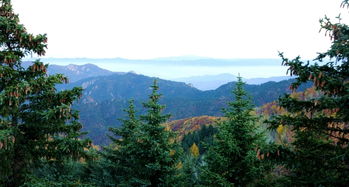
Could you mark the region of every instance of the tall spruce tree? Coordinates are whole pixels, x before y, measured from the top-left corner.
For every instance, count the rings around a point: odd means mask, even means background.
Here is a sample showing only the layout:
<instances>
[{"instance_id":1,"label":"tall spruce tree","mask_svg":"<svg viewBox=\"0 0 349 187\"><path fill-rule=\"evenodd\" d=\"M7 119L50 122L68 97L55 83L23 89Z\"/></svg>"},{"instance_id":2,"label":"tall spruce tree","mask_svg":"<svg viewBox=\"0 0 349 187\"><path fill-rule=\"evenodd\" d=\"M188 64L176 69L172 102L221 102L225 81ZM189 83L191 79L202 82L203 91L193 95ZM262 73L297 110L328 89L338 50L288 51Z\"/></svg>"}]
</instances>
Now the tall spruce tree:
<instances>
[{"instance_id":1,"label":"tall spruce tree","mask_svg":"<svg viewBox=\"0 0 349 187\"><path fill-rule=\"evenodd\" d=\"M133 99L129 103L129 108L124 111L128 114L127 119L121 119L123 125L119 128L110 128L110 130L114 135L109 137L112 141L112 144L108 147L106 147L102 153L103 156L106 160L106 164L109 169L108 173L112 176L114 185L127 186L132 186L138 184L137 180L134 180L134 174L136 169L141 169L134 163L138 158L136 157L137 153L140 149L138 139L140 135L140 131L139 133L141 123L137 118Z\"/></svg>"},{"instance_id":2,"label":"tall spruce tree","mask_svg":"<svg viewBox=\"0 0 349 187\"><path fill-rule=\"evenodd\" d=\"M139 172L139 177L147 182L151 186L164 186L170 182L176 172L176 165L178 164L179 152L179 146L175 138L175 134L171 131L162 125L169 119L170 115L163 115L162 112L164 106L158 104L161 94L158 94L157 92L159 88L157 84L157 80L154 80L152 87L152 92L149 97L149 101L147 103L143 103L143 106L148 110L147 114L140 116L143 123L140 130L141 134L139 141L140 149L137 155L139 158L138 163L143 167Z\"/></svg>"},{"instance_id":3,"label":"tall spruce tree","mask_svg":"<svg viewBox=\"0 0 349 187\"><path fill-rule=\"evenodd\" d=\"M113 134L119 138L112 138L113 142L116 145L112 148L108 148L103 155L112 165L113 170L115 171L113 175L117 176L116 181L119 186L164 186L169 183L174 174L175 174L179 151L174 134L163 126L163 123L167 121L170 116L161 114L164 106L158 104L161 95L157 93L159 88L155 79L152 87L152 92L147 103L144 103L144 107L148 110L146 115L140 116L140 121L136 116L132 102L127 112L128 112L128 119L123 121L123 126L118 129L112 129Z\"/></svg>"},{"instance_id":4,"label":"tall spruce tree","mask_svg":"<svg viewBox=\"0 0 349 187\"><path fill-rule=\"evenodd\" d=\"M46 74L47 66L39 61L35 61L32 65L27 68L22 67L21 59L30 54L35 54L41 56L45 54L46 44L47 40L46 35L34 35L27 32L24 26L19 23L19 18L13 11L10 0L0 0L0 161L0 186L16 187L22 185L25 181L27 176L31 174L32 169L36 167L43 160L59 161L68 157L73 158L78 158L84 155L84 147L88 145L88 140L82 141L77 138L82 134L78 131L83 127L78 122L78 113L71 109L71 104L81 95L81 89L77 88L60 92L56 92L55 84L66 82L67 78L62 75L57 75L49 76Z\"/></svg>"},{"instance_id":5,"label":"tall spruce tree","mask_svg":"<svg viewBox=\"0 0 349 187\"><path fill-rule=\"evenodd\" d=\"M270 121L271 127L275 129L281 124L291 127L295 133L295 139L290 148L286 149L282 156L282 161L289 173L287 176L292 186L347 186L349 183L349 150L348 146L349 140L349 64L348 60L349 56L349 27L341 23L332 23L330 19L326 17L320 21L322 27L330 36L332 43L330 49L323 53L319 53L316 59L311 62L308 61L304 62L298 57L294 59L286 59L282 53L280 53L284 66L288 66L288 72L292 75L297 76L296 82L290 86L295 89L303 83L310 81L314 83L314 86L320 96L315 98L307 99L295 98L290 95L286 95L279 100L279 104L287 110L290 114L277 116ZM348 6L348 1L343 1L342 6Z\"/></svg>"},{"instance_id":6,"label":"tall spruce tree","mask_svg":"<svg viewBox=\"0 0 349 187\"><path fill-rule=\"evenodd\" d=\"M239 76L236 88L232 91L236 99L228 104L228 108L224 109L224 113L228 120L218 123L218 131L214 138L214 140L206 155L205 160L207 165L203 168L202 177L201 177L205 184L211 186L245 186L260 178L263 172L261 162L257 157L257 149L263 141L262 133L257 129L256 122L257 118L252 113L253 109L251 102L243 88L244 84Z\"/></svg>"}]
</instances>

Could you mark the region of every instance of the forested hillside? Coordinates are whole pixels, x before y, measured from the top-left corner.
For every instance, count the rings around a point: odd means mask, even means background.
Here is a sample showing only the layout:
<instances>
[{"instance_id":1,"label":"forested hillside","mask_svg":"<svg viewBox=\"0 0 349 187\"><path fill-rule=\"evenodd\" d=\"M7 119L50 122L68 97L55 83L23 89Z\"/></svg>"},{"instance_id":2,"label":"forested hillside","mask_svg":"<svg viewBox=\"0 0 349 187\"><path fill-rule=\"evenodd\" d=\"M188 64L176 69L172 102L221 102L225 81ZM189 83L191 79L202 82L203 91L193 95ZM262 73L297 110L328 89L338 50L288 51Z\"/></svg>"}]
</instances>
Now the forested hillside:
<instances>
[{"instance_id":1,"label":"forested hillside","mask_svg":"<svg viewBox=\"0 0 349 187\"><path fill-rule=\"evenodd\" d=\"M108 139L106 134L109 127L113 127L120 126L120 122L118 119L124 117L123 109L127 106L128 100L132 99L135 100L135 109L140 114L146 112L140 107L150 93L149 86L154 78L127 72L126 74L114 74L109 76L97 77L92 77L68 84L58 85L59 90L70 89L77 86L84 88L82 97L72 107L80 111L80 120L84 125L82 129L90 134L86 136L91 138L95 144L108 144ZM232 100L231 95L231 90L235 87L235 82L228 83L215 90L209 91L201 91L184 83L159 79L158 82L163 97L158 101L166 106L164 112L171 114L170 120L182 119L190 117L207 115L212 116L222 116L222 108L226 107L228 102ZM252 96L253 102L257 107L277 99L283 94L292 92L288 87L295 79L278 82L270 82L259 85L245 85L244 89ZM311 82L302 86L297 90L301 91L311 86Z\"/></svg>"}]
</instances>

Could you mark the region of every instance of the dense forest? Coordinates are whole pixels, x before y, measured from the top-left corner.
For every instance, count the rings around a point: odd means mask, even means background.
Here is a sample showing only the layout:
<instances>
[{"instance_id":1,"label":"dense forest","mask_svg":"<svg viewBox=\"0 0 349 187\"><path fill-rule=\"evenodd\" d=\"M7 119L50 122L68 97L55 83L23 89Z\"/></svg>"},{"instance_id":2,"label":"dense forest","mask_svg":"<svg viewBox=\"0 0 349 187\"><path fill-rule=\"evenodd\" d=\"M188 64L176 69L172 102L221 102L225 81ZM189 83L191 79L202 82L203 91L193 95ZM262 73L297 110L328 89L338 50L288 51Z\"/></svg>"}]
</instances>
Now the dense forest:
<instances>
[{"instance_id":1,"label":"dense forest","mask_svg":"<svg viewBox=\"0 0 349 187\"><path fill-rule=\"evenodd\" d=\"M97 146L95 142L88 139L83 131L84 121L79 120L79 110L96 110L98 115L104 115L109 108L107 104L96 107L83 105L84 96L82 87L67 87L63 89L58 86L67 83L68 79L64 74L47 74L48 66L38 60L28 65L23 65L22 59L31 54L43 56L47 47L47 36L43 34L35 35L28 33L24 25L20 24L19 17L13 10L10 0L0 0L0 186L9 187L66 187L159 186L349 186L349 62L349 27L339 21L334 23L327 17L320 20L321 29L330 37L331 46L325 53L319 53L313 61L304 61L299 57L290 60L280 51L279 55L283 66L287 66L289 75L296 76L295 80L281 82L284 95L277 99L275 95L267 98L261 98L271 92L272 87L248 87L239 76L237 82L228 84L215 91L204 92L201 99L210 101L197 106L197 110L212 110L212 115L220 113L222 116L205 116L183 119L185 112L190 113L192 100L183 98L183 104L172 100L173 104L161 105L161 86L167 92L171 92L171 86L166 86L167 82L155 79L142 82L147 90L139 90L128 102L115 106L124 110L125 117L119 120L121 125L116 125L108 129L109 145ZM349 8L349 0L344 0L340 7ZM193 89L182 89L188 95L198 90ZM176 121L169 121L173 110L176 114ZM255 94L257 88L264 89L264 94ZM147 100L141 103L138 96ZM292 91L285 91L284 84ZM221 97L220 104L214 98Z\"/></svg>"}]
</instances>

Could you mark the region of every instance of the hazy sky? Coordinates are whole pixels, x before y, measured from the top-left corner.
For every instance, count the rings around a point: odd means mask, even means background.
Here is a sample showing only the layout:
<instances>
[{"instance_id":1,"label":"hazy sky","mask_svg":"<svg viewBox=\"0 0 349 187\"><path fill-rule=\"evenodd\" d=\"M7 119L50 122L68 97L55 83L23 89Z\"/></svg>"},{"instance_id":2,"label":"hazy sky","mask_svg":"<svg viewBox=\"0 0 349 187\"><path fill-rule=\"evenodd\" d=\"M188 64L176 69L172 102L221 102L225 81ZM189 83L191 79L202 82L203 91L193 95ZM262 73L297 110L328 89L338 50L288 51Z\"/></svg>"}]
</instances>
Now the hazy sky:
<instances>
[{"instance_id":1,"label":"hazy sky","mask_svg":"<svg viewBox=\"0 0 349 187\"><path fill-rule=\"evenodd\" d=\"M189 55L219 58L277 58L277 51L285 51L288 56L300 55L306 58L313 58L317 52L327 50L330 41L323 34L318 32L320 28L318 20L325 15L334 18L341 12L344 17L349 14L347 9L340 9L341 0L96 0L13 0L14 9L20 15L21 21L31 33L48 33L48 46L47 57L73 57L106 58L118 57L136 59Z\"/></svg>"}]
</instances>

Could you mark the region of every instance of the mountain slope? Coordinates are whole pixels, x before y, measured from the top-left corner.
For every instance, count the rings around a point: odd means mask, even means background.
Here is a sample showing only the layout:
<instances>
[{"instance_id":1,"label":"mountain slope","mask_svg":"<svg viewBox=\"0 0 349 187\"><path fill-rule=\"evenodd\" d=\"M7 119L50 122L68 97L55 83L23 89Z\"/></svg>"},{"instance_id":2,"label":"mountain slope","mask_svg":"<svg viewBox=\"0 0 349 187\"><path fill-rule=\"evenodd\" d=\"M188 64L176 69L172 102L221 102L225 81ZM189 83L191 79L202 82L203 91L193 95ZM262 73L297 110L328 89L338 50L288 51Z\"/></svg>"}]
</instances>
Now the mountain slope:
<instances>
[{"instance_id":1,"label":"mountain slope","mask_svg":"<svg viewBox=\"0 0 349 187\"><path fill-rule=\"evenodd\" d=\"M204 126L213 125L215 125L217 121L221 120L225 120L224 119L223 117L207 116L199 116L195 117L189 118L184 119L176 120L166 123L165 126L169 127L169 128L177 133L177 138L180 140L182 140L185 135L192 132L199 130Z\"/></svg>"},{"instance_id":2,"label":"mountain slope","mask_svg":"<svg viewBox=\"0 0 349 187\"><path fill-rule=\"evenodd\" d=\"M58 88L61 89L70 89L77 86L80 86L84 89L83 98L90 98L93 100L85 100L82 102L86 103L96 101L94 102L113 101L122 101L132 99L141 100L145 100L151 92L150 86L155 78L137 74L131 73L124 74L115 74L108 76L87 78L67 85L59 85ZM184 98L191 98L201 93L198 89L191 87L184 83L158 79L158 83L162 92L163 92L166 98L177 98L175 99Z\"/></svg>"},{"instance_id":3,"label":"mountain slope","mask_svg":"<svg viewBox=\"0 0 349 187\"><path fill-rule=\"evenodd\" d=\"M106 144L108 140L105 135L109 127L115 127L121 125L117 118L121 118L126 115L123 111L127 106L127 101L134 98L136 109L140 115L145 112L142 107L142 103L146 101L151 90L149 88L155 78L131 73L126 74L115 74L108 76L87 78L79 81L64 85L57 86L58 89L69 89L75 86L80 86L84 88L83 97L73 106L80 111L80 117L81 121L84 125L84 130L89 132L89 137L93 139L95 144ZM170 81L159 79L158 81L160 89L159 92L163 94L160 103L166 105L164 112L172 115L171 120L207 115L214 116L222 116L221 109L226 107L227 103L232 100L232 96L231 92L235 84L234 82L229 83L222 86L215 90L207 91L201 91L184 83ZM275 100L284 93L290 92L288 88L292 80L277 82L270 82L259 85L246 85L245 89L252 97L255 105L258 106ZM310 86L300 87L300 90Z\"/></svg>"}]
</instances>

